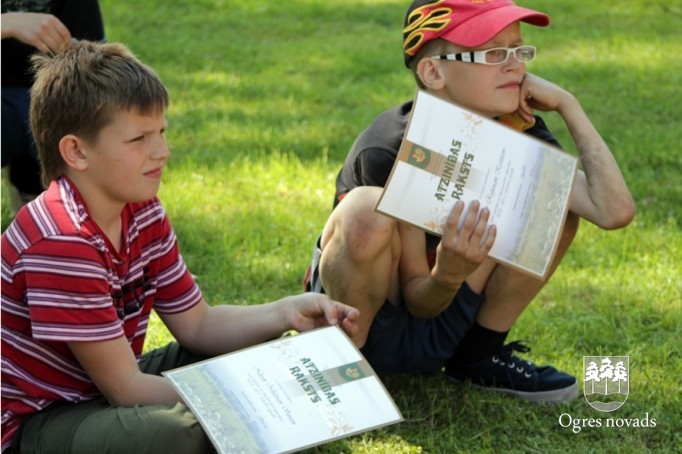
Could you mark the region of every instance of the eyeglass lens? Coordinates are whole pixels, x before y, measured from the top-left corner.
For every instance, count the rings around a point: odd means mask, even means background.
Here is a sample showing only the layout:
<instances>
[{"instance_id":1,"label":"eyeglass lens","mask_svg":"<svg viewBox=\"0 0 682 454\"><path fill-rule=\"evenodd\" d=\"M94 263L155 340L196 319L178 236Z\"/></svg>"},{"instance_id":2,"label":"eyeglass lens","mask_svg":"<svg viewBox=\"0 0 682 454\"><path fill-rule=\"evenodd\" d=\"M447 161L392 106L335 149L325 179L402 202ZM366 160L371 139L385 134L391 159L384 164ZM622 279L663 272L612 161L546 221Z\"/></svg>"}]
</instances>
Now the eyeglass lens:
<instances>
[{"instance_id":1,"label":"eyeglass lens","mask_svg":"<svg viewBox=\"0 0 682 454\"><path fill-rule=\"evenodd\" d=\"M521 62L527 62L533 60L535 53L533 47L520 47L516 48L496 48L485 51L485 58L487 63L491 63L493 64L505 62L508 58L510 53L514 52L514 55L517 60Z\"/></svg>"}]
</instances>

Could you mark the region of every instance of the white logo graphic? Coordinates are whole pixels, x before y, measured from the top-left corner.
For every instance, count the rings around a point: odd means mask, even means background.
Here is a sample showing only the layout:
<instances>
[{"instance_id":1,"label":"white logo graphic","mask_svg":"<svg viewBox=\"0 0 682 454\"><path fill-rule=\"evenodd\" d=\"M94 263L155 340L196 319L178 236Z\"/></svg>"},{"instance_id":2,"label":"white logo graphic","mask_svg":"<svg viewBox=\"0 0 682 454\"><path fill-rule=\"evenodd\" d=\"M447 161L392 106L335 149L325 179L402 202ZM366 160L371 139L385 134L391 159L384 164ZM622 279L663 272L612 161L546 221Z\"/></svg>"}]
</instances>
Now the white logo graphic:
<instances>
[{"instance_id":1,"label":"white logo graphic","mask_svg":"<svg viewBox=\"0 0 682 454\"><path fill-rule=\"evenodd\" d=\"M584 384L583 388L585 397L590 406L602 412L611 412L621 407L625 402L629 394L629 356L584 356Z\"/></svg>"}]
</instances>

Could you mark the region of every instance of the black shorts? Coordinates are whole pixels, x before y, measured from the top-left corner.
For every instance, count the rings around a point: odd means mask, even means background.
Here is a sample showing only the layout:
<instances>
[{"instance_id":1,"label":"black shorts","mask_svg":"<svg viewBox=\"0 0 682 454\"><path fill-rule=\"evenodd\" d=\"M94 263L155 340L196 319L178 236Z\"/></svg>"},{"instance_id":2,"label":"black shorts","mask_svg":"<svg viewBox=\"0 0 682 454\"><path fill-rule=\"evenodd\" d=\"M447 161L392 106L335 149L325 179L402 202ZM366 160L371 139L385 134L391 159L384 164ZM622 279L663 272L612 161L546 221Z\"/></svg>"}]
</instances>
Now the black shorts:
<instances>
[{"instance_id":1,"label":"black shorts","mask_svg":"<svg viewBox=\"0 0 682 454\"><path fill-rule=\"evenodd\" d=\"M439 371L447 360L453 356L455 349L465 334L472 326L479 308L485 297L473 291L465 282L460 288L449 306L435 318L425 319L414 317L401 302L397 304L386 301L373 320L367 341L361 350L376 372L381 375L396 373L433 373ZM320 241L318 237L305 284L306 291L324 293L319 277Z\"/></svg>"}]
</instances>

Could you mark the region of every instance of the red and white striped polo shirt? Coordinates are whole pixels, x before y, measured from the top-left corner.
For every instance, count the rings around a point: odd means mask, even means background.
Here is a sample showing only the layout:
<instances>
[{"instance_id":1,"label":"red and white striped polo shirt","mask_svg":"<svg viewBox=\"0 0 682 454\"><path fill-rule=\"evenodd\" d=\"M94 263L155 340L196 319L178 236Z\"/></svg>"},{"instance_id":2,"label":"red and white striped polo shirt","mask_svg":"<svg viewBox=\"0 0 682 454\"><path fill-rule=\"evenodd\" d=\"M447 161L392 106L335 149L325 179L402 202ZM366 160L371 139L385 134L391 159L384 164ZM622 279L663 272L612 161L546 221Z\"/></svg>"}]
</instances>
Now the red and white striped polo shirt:
<instances>
[{"instance_id":1,"label":"red and white striped polo shirt","mask_svg":"<svg viewBox=\"0 0 682 454\"><path fill-rule=\"evenodd\" d=\"M98 396L99 392L65 343L75 341L104 341L126 336L135 355L140 358L152 306L158 313L179 313L200 302L201 294L179 253L176 237L157 197L145 202L127 204L122 212L123 242L120 251L116 251L89 214L75 186L65 177L52 182L47 191L21 210L2 238L1 248L2 262L1 290L2 296L2 400L1 404L2 450L9 446L23 416L39 411L55 401L77 402Z\"/></svg>"}]
</instances>

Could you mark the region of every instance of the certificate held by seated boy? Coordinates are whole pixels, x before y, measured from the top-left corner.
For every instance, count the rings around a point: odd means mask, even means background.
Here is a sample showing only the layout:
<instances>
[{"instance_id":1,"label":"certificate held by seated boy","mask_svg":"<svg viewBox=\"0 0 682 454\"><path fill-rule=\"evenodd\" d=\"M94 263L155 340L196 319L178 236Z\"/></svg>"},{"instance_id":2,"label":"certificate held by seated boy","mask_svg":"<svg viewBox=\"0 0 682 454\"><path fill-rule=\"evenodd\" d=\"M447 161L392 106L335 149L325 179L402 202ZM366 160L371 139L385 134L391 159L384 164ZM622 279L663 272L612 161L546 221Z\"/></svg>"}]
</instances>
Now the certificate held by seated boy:
<instances>
[{"instance_id":1,"label":"certificate held by seated boy","mask_svg":"<svg viewBox=\"0 0 682 454\"><path fill-rule=\"evenodd\" d=\"M570 196L578 165L577 158L543 142L513 129L512 122L490 120L422 91L418 91L413 110L398 156L376 210L421 228L430 233L441 237L445 221L455 203L460 200L468 204L475 199L491 210L490 223L497 225L497 237L489 255L493 259L538 278L545 278L557 246L559 236L566 216Z\"/></svg>"}]
</instances>

